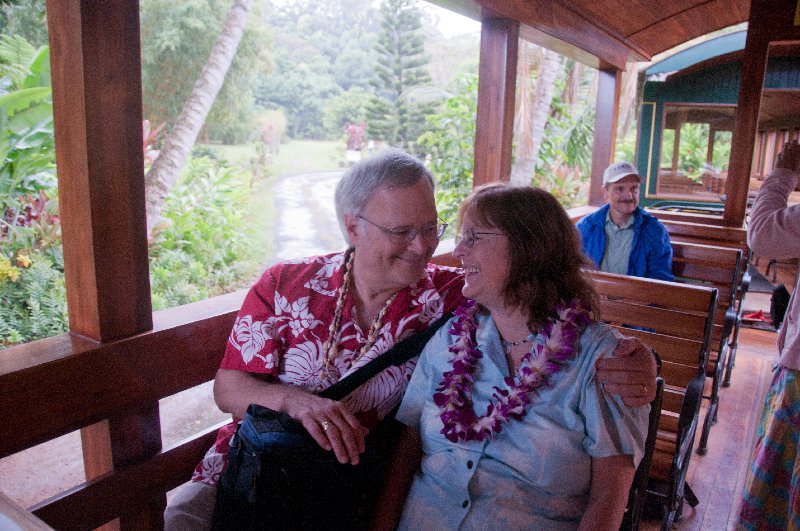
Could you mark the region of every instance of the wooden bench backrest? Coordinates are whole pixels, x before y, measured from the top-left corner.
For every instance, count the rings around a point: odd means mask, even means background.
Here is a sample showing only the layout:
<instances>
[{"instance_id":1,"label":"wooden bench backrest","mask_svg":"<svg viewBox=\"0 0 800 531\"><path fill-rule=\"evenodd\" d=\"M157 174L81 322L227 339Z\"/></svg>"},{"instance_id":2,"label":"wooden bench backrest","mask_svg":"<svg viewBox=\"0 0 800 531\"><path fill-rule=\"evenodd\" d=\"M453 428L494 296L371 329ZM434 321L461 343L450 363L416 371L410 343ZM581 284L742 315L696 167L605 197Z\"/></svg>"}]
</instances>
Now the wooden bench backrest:
<instances>
[{"instance_id":1,"label":"wooden bench backrest","mask_svg":"<svg viewBox=\"0 0 800 531\"><path fill-rule=\"evenodd\" d=\"M722 217L713 215L685 212L674 211L657 209L645 208L645 211L652 215L663 222L668 220L673 221L687 222L703 224L707 225L724 226L724 221Z\"/></svg>"},{"instance_id":2,"label":"wooden bench backrest","mask_svg":"<svg viewBox=\"0 0 800 531\"><path fill-rule=\"evenodd\" d=\"M746 257L749 251L747 245L747 234L745 228L719 226L682 221L666 220L661 220L668 232L671 240L708 245L737 248L741 250Z\"/></svg>"},{"instance_id":3,"label":"wooden bench backrest","mask_svg":"<svg viewBox=\"0 0 800 531\"><path fill-rule=\"evenodd\" d=\"M678 241L672 241L673 257L673 265L672 270L675 277L681 281L699 284L712 285L718 289L718 305L730 306L733 302L733 290L737 281L741 267L743 267L741 250L734 248L705 245Z\"/></svg>"},{"instance_id":4,"label":"wooden bench backrest","mask_svg":"<svg viewBox=\"0 0 800 531\"><path fill-rule=\"evenodd\" d=\"M718 349L716 343L720 340L728 309L735 304L736 289L740 276L740 268L744 267L741 249L721 247L672 241L673 255L673 273L677 282L709 286L718 289L717 306L712 343L712 348Z\"/></svg>"},{"instance_id":5,"label":"wooden bench backrest","mask_svg":"<svg viewBox=\"0 0 800 531\"><path fill-rule=\"evenodd\" d=\"M666 384L659 430L674 433L678 431L678 420L685 390L690 380L703 372L708 355L712 326L716 305L717 291L713 288L618 275L594 271L587 271L600 298L602 319L618 328L623 335L634 336L658 352L662 360L662 374Z\"/></svg>"}]
</instances>

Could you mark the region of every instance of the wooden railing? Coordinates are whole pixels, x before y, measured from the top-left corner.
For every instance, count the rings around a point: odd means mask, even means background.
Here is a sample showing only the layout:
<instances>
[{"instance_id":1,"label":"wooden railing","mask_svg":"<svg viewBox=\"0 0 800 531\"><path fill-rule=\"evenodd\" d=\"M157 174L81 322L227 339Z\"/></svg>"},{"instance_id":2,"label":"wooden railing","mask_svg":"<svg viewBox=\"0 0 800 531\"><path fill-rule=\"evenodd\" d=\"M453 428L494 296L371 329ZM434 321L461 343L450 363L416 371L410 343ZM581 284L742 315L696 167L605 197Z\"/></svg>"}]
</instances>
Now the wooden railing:
<instances>
[{"instance_id":1,"label":"wooden railing","mask_svg":"<svg viewBox=\"0 0 800 531\"><path fill-rule=\"evenodd\" d=\"M4 457L78 429L101 423L150 434L150 438L160 440L158 400L213 379L220 362L230 330L245 293L241 291L200 302L154 313L154 330L127 339L101 344L74 335L66 334L7 349L0 357L0 417L5 426L12 427L0 441L0 457ZM213 442L216 428L203 431L167 449L157 446L142 459L119 466L112 472L63 492L34 506L32 512L56 529L91 529L121 516L121 527L160 528L166 492L189 479L192 470ZM142 524L141 518L127 524L124 516L136 508L146 508L150 523ZM144 409L153 421L134 425L130 423Z\"/></svg>"}]
</instances>

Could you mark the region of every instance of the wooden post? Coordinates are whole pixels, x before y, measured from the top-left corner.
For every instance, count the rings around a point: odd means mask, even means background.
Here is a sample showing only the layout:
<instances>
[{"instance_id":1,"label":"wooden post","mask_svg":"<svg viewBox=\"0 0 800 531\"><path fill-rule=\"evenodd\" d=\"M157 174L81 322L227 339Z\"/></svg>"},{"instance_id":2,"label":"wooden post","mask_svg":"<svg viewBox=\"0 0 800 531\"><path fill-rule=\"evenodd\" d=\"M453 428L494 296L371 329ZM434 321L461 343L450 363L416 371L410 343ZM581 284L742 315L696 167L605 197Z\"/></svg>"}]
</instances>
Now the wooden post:
<instances>
[{"instance_id":1,"label":"wooden post","mask_svg":"<svg viewBox=\"0 0 800 531\"><path fill-rule=\"evenodd\" d=\"M68 307L71 331L101 343L128 337L152 329L152 324L144 197L139 7L137 0L48 0L46 5L49 25L56 152ZM142 405L137 411L83 429L84 466L89 480L113 468L137 461L158 451L161 447L158 406L156 402ZM159 521L166 500L158 500L148 509L132 508L131 514L119 519L122 529L144 529Z\"/></svg>"},{"instance_id":2,"label":"wooden post","mask_svg":"<svg viewBox=\"0 0 800 531\"><path fill-rule=\"evenodd\" d=\"M606 168L613 162L618 116L621 79L621 70L613 68L599 70L596 104L596 113L589 196L589 204L597 206L604 203L602 191L602 175Z\"/></svg>"},{"instance_id":3,"label":"wooden post","mask_svg":"<svg viewBox=\"0 0 800 531\"><path fill-rule=\"evenodd\" d=\"M519 33L519 23L508 19L498 18L483 18L482 22L480 54L476 133L474 156L474 186L492 182L509 180L511 168L517 58Z\"/></svg>"},{"instance_id":4,"label":"wooden post","mask_svg":"<svg viewBox=\"0 0 800 531\"><path fill-rule=\"evenodd\" d=\"M737 111L732 141L728 175L725 189L726 200L723 218L724 225L741 227L744 221L747 204L747 198L753 153L757 129L760 103L768 53L768 41L763 35L759 35L757 28L749 27L742 63ZM755 6L757 0L751 5ZM751 7L751 18L753 12Z\"/></svg>"},{"instance_id":5,"label":"wooden post","mask_svg":"<svg viewBox=\"0 0 800 531\"><path fill-rule=\"evenodd\" d=\"M729 226L743 226L747 205L747 199L755 141L757 133L759 110L770 42L777 41L800 40L800 26L794 25L795 15L798 5L798 0L752 0L751 5L747 37L742 64L739 94L735 125L733 133L728 177L726 185L726 200L723 222Z\"/></svg>"}]
</instances>

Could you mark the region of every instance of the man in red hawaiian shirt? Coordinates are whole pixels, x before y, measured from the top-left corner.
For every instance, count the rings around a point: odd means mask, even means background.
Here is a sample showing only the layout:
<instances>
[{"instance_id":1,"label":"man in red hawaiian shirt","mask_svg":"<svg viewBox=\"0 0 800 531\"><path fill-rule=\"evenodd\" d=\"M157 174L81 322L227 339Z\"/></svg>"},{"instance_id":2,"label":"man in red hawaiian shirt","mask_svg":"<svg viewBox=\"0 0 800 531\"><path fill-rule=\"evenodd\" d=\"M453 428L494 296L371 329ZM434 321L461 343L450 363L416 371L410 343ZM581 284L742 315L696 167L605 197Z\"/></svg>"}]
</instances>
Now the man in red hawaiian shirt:
<instances>
[{"instance_id":1,"label":"man in red hawaiian shirt","mask_svg":"<svg viewBox=\"0 0 800 531\"><path fill-rule=\"evenodd\" d=\"M444 229L436 215L432 175L418 159L398 151L388 151L355 165L343 176L336 190L336 213L349 248L344 252L280 263L267 270L249 292L235 322L214 386L215 399L221 410L232 413L235 421L220 430L216 442L196 469L192 481L171 502L165 513L166 529L201 529L210 527L218 481L225 470L230 439L249 404L254 403L286 413L299 421L322 448L333 451L340 462L357 464L365 446L365 434L398 405L416 361L386 369L340 403L315 394L385 352L399 340L421 330L462 302L463 278L458 270L429 264ZM637 342L622 340L615 357L597 370L608 391L622 395L633 406L650 402L656 371L653 356Z\"/></svg>"}]
</instances>

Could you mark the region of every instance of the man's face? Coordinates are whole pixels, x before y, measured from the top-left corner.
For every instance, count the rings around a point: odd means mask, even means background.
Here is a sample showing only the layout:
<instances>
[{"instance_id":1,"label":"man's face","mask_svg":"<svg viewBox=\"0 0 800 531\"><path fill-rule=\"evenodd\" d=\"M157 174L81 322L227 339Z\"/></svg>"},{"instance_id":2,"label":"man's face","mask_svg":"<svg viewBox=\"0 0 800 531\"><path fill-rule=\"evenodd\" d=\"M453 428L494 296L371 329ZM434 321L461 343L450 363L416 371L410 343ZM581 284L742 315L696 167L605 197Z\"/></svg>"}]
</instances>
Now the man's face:
<instances>
[{"instance_id":1,"label":"man's face","mask_svg":"<svg viewBox=\"0 0 800 531\"><path fill-rule=\"evenodd\" d=\"M360 277L369 279L372 289L399 289L415 283L425 275L425 270L438 244L435 227L438 221L432 186L423 178L416 184L410 187L381 188L374 193L361 216L345 215L345 224L351 242L355 248L356 274ZM410 242L401 235L414 229L418 232Z\"/></svg>"},{"instance_id":2,"label":"man's face","mask_svg":"<svg viewBox=\"0 0 800 531\"><path fill-rule=\"evenodd\" d=\"M616 223L625 222L635 211L639 203L639 197L640 181L638 176L634 175L629 175L616 182L608 184L603 190L604 200L610 204L611 216Z\"/></svg>"}]
</instances>

